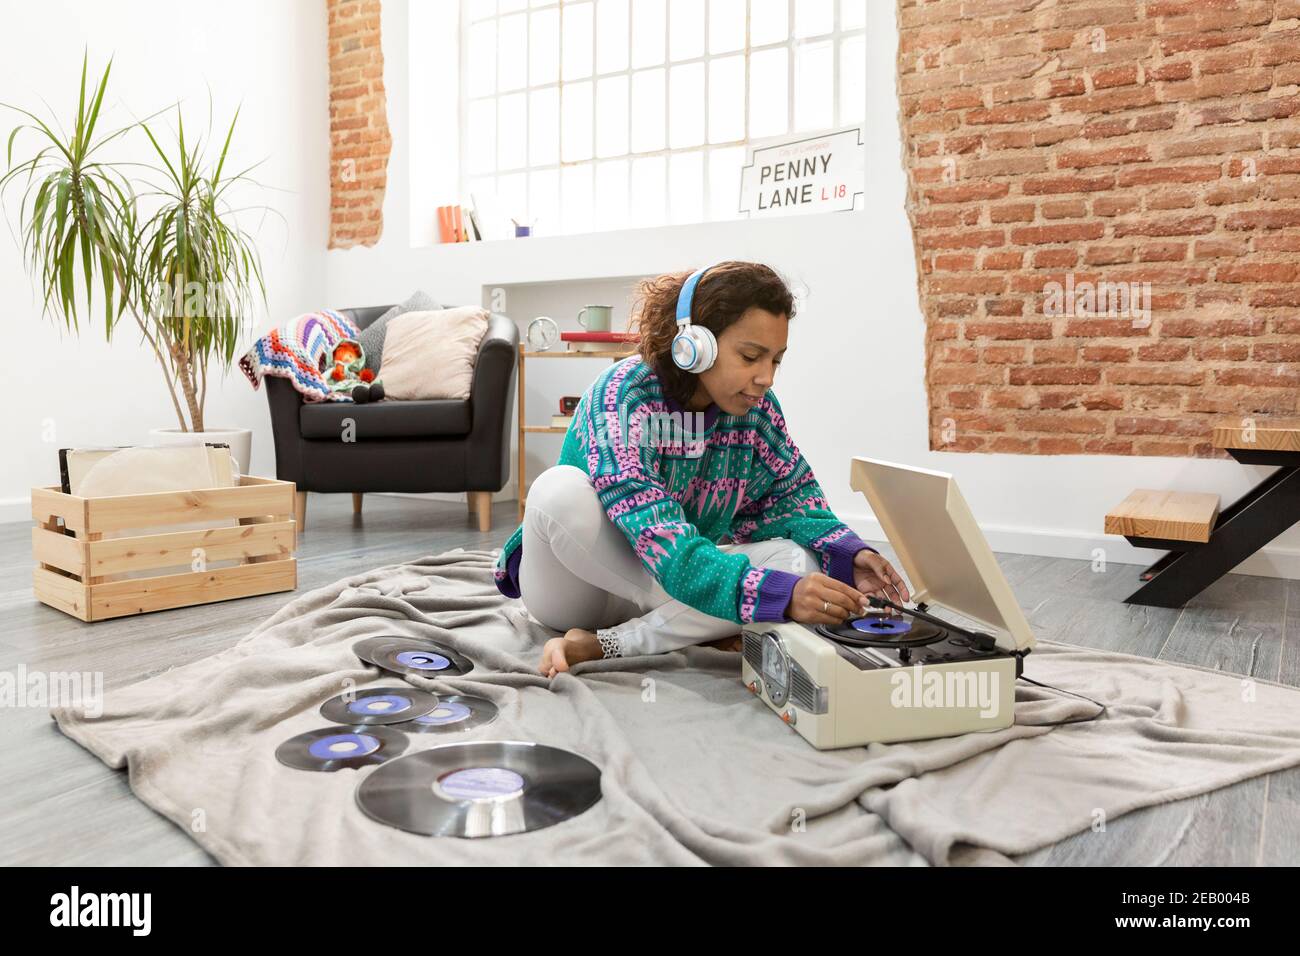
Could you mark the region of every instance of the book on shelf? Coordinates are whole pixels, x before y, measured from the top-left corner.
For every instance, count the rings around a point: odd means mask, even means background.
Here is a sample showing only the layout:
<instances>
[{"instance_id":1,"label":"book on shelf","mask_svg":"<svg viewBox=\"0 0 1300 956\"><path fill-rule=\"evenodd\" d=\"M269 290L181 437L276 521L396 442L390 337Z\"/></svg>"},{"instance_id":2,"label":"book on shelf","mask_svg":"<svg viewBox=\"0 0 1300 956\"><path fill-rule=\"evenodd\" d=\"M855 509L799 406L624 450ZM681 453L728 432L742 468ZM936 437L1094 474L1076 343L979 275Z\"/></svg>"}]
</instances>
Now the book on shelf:
<instances>
[{"instance_id":1,"label":"book on shelf","mask_svg":"<svg viewBox=\"0 0 1300 956\"><path fill-rule=\"evenodd\" d=\"M639 341L639 333L623 331L561 331L560 335L561 341L576 342L614 342L623 343Z\"/></svg>"},{"instance_id":2,"label":"book on shelf","mask_svg":"<svg viewBox=\"0 0 1300 956\"><path fill-rule=\"evenodd\" d=\"M574 418L574 415L564 415L554 414L551 419L551 427L563 428L567 429L571 424Z\"/></svg>"},{"instance_id":3,"label":"book on shelf","mask_svg":"<svg viewBox=\"0 0 1300 956\"><path fill-rule=\"evenodd\" d=\"M598 341L594 342L586 341L569 341L567 350L571 352L596 353L610 353L614 354L635 351L635 342L629 341Z\"/></svg>"}]
</instances>

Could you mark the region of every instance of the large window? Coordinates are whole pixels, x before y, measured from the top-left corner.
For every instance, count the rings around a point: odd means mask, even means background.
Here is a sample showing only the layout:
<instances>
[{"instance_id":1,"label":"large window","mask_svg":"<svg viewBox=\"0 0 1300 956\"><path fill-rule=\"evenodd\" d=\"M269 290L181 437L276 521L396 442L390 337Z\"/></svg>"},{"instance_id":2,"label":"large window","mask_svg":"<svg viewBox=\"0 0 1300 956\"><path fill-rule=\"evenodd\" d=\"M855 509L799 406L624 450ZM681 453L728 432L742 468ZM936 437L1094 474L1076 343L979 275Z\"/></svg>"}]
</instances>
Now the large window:
<instances>
[{"instance_id":1,"label":"large window","mask_svg":"<svg viewBox=\"0 0 1300 956\"><path fill-rule=\"evenodd\" d=\"M465 204L490 202L507 217L535 221L538 234L566 234L632 227L738 218L740 178L748 144L861 123L865 116L865 0L461 0L461 193Z\"/></svg>"}]
</instances>

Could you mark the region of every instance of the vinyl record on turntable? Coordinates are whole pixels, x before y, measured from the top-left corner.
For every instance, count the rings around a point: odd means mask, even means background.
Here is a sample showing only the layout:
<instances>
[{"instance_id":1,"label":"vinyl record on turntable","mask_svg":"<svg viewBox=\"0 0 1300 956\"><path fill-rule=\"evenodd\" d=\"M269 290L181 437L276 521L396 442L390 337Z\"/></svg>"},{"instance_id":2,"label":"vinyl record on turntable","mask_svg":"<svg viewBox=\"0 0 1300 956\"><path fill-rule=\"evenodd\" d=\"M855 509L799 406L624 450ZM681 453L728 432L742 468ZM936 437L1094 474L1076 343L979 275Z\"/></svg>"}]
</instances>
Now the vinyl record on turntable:
<instances>
[{"instance_id":1,"label":"vinyl record on turntable","mask_svg":"<svg viewBox=\"0 0 1300 956\"><path fill-rule=\"evenodd\" d=\"M876 614L868 614L845 622L839 625L817 625L817 632L833 640L852 646L909 647L930 644L944 639L948 633L945 629L921 620L909 620L900 616Z\"/></svg>"},{"instance_id":2,"label":"vinyl record on turntable","mask_svg":"<svg viewBox=\"0 0 1300 956\"><path fill-rule=\"evenodd\" d=\"M436 706L426 714L414 718L394 726L406 733L432 733L443 734L461 732L489 724L496 719L499 711L493 702L485 698L468 695L449 695L439 697Z\"/></svg>"},{"instance_id":3,"label":"vinyl record on turntable","mask_svg":"<svg viewBox=\"0 0 1300 956\"><path fill-rule=\"evenodd\" d=\"M528 742L496 741L445 744L409 755L379 768L357 786L356 799L361 810L379 823L422 835L473 838L505 835L541 829L580 815L601 799L601 773L588 759L566 750Z\"/></svg>"},{"instance_id":4,"label":"vinyl record on turntable","mask_svg":"<svg viewBox=\"0 0 1300 956\"><path fill-rule=\"evenodd\" d=\"M405 752L408 738L400 731L381 725L365 727L338 725L320 728L300 734L283 742L276 750L276 757L282 764L295 769L310 771L331 772L343 769L354 769L383 763Z\"/></svg>"},{"instance_id":5,"label":"vinyl record on turntable","mask_svg":"<svg viewBox=\"0 0 1300 956\"><path fill-rule=\"evenodd\" d=\"M431 712L438 706L439 699L436 695L407 685L368 688L356 691L350 691L325 701L320 708L322 718L344 725L391 725L418 718Z\"/></svg>"},{"instance_id":6,"label":"vinyl record on turntable","mask_svg":"<svg viewBox=\"0 0 1300 956\"><path fill-rule=\"evenodd\" d=\"M353 646L353 650L361 660L394 673L432 678L464 675L473 669L473 663L453 650L433 642L398 636L386 636L362 640Z\"/></svg>"}]
</instances>

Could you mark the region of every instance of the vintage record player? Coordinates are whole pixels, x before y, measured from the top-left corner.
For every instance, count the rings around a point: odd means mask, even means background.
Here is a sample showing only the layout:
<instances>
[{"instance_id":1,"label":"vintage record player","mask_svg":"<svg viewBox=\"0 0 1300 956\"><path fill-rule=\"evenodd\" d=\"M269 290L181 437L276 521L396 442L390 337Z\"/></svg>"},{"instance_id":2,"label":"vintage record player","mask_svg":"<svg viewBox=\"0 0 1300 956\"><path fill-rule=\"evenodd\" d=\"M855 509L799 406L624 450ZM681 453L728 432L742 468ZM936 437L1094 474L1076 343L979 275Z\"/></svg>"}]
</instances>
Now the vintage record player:
<instances>
[{"instance_id":1,"label":"vintage record player","mask_svg":"<svg viewBox=\"0 0 1300 956\"><path fill-rule=\"evenodd\" d=\"M742 682L813 746L822 749L931 738L1002 729L1014 723L1015 682L1035 641L1029 626L984 537L951 475L856 456L851 463L850 486L865 495L893 549L910 587L914 608L873 598L872 612L836 627L788 621L751 623L743 627Z\"/></svg>"}]
</instances>

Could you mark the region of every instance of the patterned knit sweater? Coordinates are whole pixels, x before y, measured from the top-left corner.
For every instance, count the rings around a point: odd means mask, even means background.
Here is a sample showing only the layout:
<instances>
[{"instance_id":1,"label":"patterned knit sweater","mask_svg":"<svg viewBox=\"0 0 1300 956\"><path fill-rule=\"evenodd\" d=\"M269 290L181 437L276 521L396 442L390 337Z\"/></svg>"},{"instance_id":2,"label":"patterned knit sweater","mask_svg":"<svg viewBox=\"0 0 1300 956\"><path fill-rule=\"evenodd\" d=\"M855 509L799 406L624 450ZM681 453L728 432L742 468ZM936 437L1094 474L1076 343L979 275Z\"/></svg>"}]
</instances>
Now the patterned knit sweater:
<instances>
[{"instance_id":1,"label":"patterned knit sweater","mask_svg":"<svg viewBox=\"0 0 1300 956\"><path fill-rule=\"evenodd\" d=\"M648 570L671 597L705 613L739 623L783 620L799 574L751 565L747 556L716 547L725 534L736 544L785 537L820 554L822 572L853 586L853 556L867 545L831 512L824 494L788 432L779 402L769 388L760 404L741 416L725 414L715 403L702 412L689 412L665 395L659 376L638 356L627 357L606 369L581 397L556 463L577 466L588 474L605 511ZM507 597L518 597L523 525L511 534L496 563L497 588Z\"/></svg>"}]
</instances>

